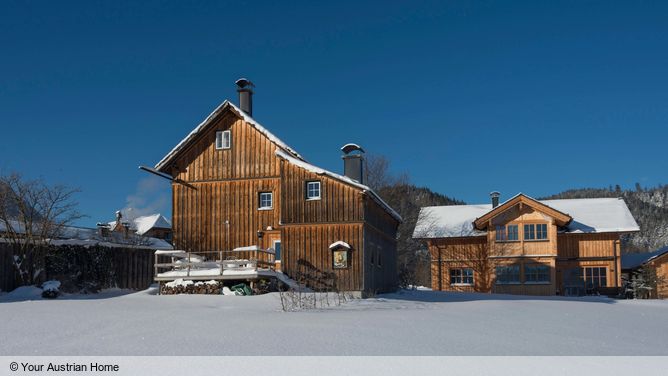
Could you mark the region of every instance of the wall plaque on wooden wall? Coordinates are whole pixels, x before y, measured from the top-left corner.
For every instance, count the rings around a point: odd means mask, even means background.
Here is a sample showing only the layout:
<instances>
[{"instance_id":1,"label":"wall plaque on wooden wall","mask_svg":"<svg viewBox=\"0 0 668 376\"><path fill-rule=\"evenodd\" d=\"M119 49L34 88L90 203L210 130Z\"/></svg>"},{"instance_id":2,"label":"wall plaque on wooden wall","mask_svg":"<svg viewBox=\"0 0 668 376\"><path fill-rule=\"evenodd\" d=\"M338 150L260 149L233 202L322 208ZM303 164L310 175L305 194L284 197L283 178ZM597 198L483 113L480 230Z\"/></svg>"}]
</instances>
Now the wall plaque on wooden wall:
<instances>
[{"instance_id":1,"label":"wall plaque on wooden wall","mask_svg":"<svg viewBox=\"0 0 668 376\"><path fill-rule=\"evenodd\" d=\"M348 267L348 250L344 248L340 248L333 251L333 268L338 269L343 269Z\"/></svg>"}]
</instances>

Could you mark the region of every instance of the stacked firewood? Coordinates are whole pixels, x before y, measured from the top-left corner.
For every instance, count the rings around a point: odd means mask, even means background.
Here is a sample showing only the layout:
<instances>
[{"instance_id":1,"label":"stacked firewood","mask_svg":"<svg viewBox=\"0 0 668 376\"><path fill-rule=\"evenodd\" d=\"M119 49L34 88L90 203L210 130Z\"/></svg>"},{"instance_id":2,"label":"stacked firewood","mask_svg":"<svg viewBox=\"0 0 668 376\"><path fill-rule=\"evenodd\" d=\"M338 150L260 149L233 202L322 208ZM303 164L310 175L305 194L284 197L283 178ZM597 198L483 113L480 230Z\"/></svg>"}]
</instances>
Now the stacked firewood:
<instances>
[{"instance_id":1,"label":"stacked firewood","mask_svg":"<svg viewBox=\"0 0 668 376\"><path fill-rule=\"evenodd\" d=\"M160 293L164 295L181 294L214 294L221 295L223 284L216 281L200 282L194 282L190 281L178 280L161 285Z\"/></svg>"}]
</instances>

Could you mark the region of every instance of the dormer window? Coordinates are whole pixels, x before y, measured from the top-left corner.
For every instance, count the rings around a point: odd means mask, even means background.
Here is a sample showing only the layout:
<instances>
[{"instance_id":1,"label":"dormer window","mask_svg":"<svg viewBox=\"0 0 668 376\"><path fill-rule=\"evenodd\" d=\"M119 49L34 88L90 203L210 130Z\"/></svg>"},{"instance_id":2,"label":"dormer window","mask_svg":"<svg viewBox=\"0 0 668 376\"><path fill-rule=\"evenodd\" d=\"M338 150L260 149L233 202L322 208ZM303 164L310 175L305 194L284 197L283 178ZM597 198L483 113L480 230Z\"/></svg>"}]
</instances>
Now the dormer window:
<instances>
[{"instance_id":1,"label":"dormer window","mask_svg":"<svg viewBox=\"0 0 668 376\"><path fill-rule=\"evenodd\" d=\"M216 148L217 150L224 149L230 149L231 147L231 131L227 130L225 131L220 131L216 132Z\"/></svg>"}]
</instances>

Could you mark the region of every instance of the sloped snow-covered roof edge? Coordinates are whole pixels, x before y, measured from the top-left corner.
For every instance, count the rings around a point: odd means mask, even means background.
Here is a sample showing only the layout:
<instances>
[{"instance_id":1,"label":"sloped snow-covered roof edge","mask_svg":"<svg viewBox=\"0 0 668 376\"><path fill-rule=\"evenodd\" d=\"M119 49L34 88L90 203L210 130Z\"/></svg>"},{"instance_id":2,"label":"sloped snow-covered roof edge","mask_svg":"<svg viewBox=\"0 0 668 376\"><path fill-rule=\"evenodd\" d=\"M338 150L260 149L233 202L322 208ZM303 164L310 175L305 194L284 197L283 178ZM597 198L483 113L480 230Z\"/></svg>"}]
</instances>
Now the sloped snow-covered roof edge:
<instances>
[{"instance_id":1,"label":"sloped snow-covered roof edge","mask_svg":"<svg viewBox=\"0 0 668 376\"><path fill-rule=\"evenodd\" d=\"M399 221L403 221L402 217L388 204L369 187L357 182L352 179L321 168L310 164L304 161L294 158L279 150L275 150L275 154L280 157L297 166L319 175L326 175L332 178L361 189L364 193L368 193L372 198L375 201L389 213L393 217Z\"/></svg>"},{"instance_id":2,"label":"sloped snow-covered roof edge","mask_svg":"<svg viewBox=\"0 0 668 376\"><path fill-rule=\"evenodd\" d=\"M539 202L562 213L567 213L572 219L565 227L565 231L571 233L633 232L639 231L639 227L623 199L613 198L596 198L594 199L576 199L536 200ZM473 205L434 206L421 208L420 215L414 231L413 238L465 237L483 235L487 233L474 229L473 222L493 209L490 204ZM514 196L510 200L518 196Z\"/></svg>"},{"instance_id":3,"label":"sloped snow-covered roof edge","mask_svg":"<svg viewBox=\"0 0 668 376\"><path fill-rule=\"evenodd\" d=\"M623 254L621 258L622 269L634 269L641 266L646 264L662 256L668 252L668 246L667 246L651 252Z\"/></svg>"},{"instance_id":4,"label":"sloped snow-covered roof edge","mask_svg":"<svg viewBox=\"0 0 668 376\"><path fill-rule=\"evenodd\" d=\"M298 159L303 160L303 157L273 134L251 117L227 99L222 103L183 139L160 161L155 165L155 169L159 170L165 167L190 141L196 137L198 133L213 121L217 116L228 108L234 111L241 118L266 136L271 141L284 150L291 154Z\"/></svg>"}]
</instances>

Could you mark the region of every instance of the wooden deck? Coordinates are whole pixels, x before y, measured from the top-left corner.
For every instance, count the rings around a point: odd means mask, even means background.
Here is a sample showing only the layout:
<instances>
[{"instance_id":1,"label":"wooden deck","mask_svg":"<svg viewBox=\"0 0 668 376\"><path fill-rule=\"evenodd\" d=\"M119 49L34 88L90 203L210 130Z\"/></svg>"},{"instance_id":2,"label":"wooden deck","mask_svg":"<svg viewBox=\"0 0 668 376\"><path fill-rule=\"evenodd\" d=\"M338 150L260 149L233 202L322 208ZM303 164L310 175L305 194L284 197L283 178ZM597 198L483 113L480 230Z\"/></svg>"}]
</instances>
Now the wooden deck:
<instances>
[{"instance_id":1,"label":"wooden deck","mask_svg":"<svg viewBox=\"0 0 668 376\"><path fill-rule=\"evenodd\" d=\"M272 250L265 250L254 247L246 247L228 251L202 252L189 252L177 250L173 251L155 251L154 280L158 282L173 281L177 279L198 280L252 280L262 278L276 277L274 254Z\"/></svg>"}]
</instances>

